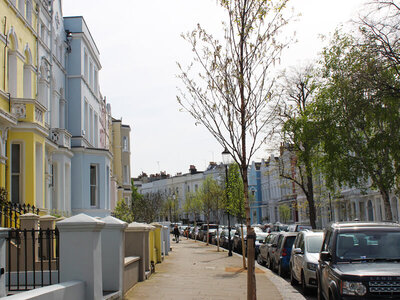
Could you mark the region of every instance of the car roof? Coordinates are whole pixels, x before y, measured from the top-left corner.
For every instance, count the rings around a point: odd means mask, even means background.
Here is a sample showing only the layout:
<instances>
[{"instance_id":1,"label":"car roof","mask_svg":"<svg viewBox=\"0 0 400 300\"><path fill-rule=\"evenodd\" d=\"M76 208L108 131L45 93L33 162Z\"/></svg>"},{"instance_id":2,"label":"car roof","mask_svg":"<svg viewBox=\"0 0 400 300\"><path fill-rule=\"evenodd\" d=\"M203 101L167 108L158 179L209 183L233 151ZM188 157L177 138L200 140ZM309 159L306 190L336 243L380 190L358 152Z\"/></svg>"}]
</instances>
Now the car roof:
<instances>
[{"instance_id":1,"label":"car roof","mask_svg":"<svg viewBox=\"0 0 400 300\"><path fill-rule=\"evenodd\" d=\"M336 223L333 223L329 226L335 229L338 228L336 229L359 227L386 227L400 228L400 224L392 222L340 222Z\"/></svg>"}]
</instances>

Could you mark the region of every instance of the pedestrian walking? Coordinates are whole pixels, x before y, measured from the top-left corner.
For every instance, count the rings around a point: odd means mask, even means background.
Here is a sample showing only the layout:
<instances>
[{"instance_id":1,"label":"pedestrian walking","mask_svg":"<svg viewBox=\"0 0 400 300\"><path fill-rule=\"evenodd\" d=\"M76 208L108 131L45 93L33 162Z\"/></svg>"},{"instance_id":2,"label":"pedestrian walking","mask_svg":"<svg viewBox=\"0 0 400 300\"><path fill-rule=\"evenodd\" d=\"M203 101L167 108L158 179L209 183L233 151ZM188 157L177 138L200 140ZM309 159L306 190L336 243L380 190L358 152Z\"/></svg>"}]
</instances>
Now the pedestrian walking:
<instances>
[{"instance_id":1,"label":"pedestrian walking","mask_svg":"<svg viewBox=\"0 0 400 300\"><path fill-rule=\"evenodd\" d=\"M179 243L179 239L180 233L177 225L175 225L174 228L173 235L174 233L176 243Z\"/></svg>"}]
</instances>

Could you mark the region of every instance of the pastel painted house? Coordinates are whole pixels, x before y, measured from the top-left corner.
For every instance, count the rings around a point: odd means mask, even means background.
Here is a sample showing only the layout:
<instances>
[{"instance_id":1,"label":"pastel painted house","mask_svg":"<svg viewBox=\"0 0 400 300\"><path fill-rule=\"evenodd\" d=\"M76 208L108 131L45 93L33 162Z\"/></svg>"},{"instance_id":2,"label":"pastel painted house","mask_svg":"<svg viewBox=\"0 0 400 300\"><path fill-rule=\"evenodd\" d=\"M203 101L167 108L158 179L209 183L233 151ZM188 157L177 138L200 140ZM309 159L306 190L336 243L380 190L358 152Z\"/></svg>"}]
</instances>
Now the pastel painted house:
<instances>
[{"instance_id":1,"label":"pastel painted house","mask_svg":"<svg viewBox=\"0 0 400 300\"><path fill-rule=\"evenodd\" d=\"M109 129L111 120L110 109L99 91L98 76L101 65L99 59L99 51L92 37L83 17L64 17L64 28L71 39L70 43L71 49L68 59L67 67L68 79L68 129L71 134L71 151L73 152L71 174L71 204L72 214L85 213L92 216L104 217L111 214L110 201L110 175L112 156L110 150Z\"/></svg>"}]
</instances>

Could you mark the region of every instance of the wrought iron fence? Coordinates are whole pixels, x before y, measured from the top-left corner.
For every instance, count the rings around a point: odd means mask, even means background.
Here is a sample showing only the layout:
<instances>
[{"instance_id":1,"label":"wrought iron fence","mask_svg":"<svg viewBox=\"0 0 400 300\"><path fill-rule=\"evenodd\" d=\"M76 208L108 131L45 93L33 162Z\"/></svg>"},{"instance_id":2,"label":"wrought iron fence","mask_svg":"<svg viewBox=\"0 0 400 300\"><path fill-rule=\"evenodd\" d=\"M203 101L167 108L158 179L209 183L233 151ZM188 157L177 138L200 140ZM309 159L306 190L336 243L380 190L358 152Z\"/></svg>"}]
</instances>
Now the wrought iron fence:
<instances>
[{"instance_id":1,"label":"wrought iron fence","mask_svg":"<svg viewBox=\"0 0 400 300\"><path fill-rule=\"evenodd\" d=\"M53 284L60 282L59 263L59 234L57 229L53 230L49 229L29 230L11 229L6 240L7 244L6 277L6 284L9 292L28 290Z\"/></svg>"},{"instance_id":2,"label":"wrought iron fence","mask_svg":"<svg viewBox=\"0 0 400 300\"><path fill-rule=\"evenodd\" d=\"M4 204L0 204L0 226L2 227L15 228L20 228L20 224L19 219L20 215L22 215L28 213L33 213L39 215L40 210L34 206L32 206L29 204L23 204L8 202Z\"/></svg>"}]
</instances>

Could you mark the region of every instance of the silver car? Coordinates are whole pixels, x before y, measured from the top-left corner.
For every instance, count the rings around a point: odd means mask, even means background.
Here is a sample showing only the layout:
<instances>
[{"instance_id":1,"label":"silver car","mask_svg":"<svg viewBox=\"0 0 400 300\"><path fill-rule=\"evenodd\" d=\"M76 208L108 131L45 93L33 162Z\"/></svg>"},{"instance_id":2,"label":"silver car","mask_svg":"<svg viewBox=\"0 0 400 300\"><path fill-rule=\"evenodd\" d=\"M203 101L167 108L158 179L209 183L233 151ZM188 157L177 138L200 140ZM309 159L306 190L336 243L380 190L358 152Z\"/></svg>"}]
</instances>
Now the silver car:
<instances>
[{"instance_id":1,"label":"silver car","mask_svg":"<svg viewBox=\"0 0 400 300\"><path fill-rule=\"evenodd\" d=\"M292 285L301 284L304 294L308 294L310 287L316 287L317 284L316 279L316 269L318 264L319 254L323 240L323 232L315 232L306 230L299 232L293 245L289 267L290 269L290 279Z\"/></svg>"}]
</instances>

